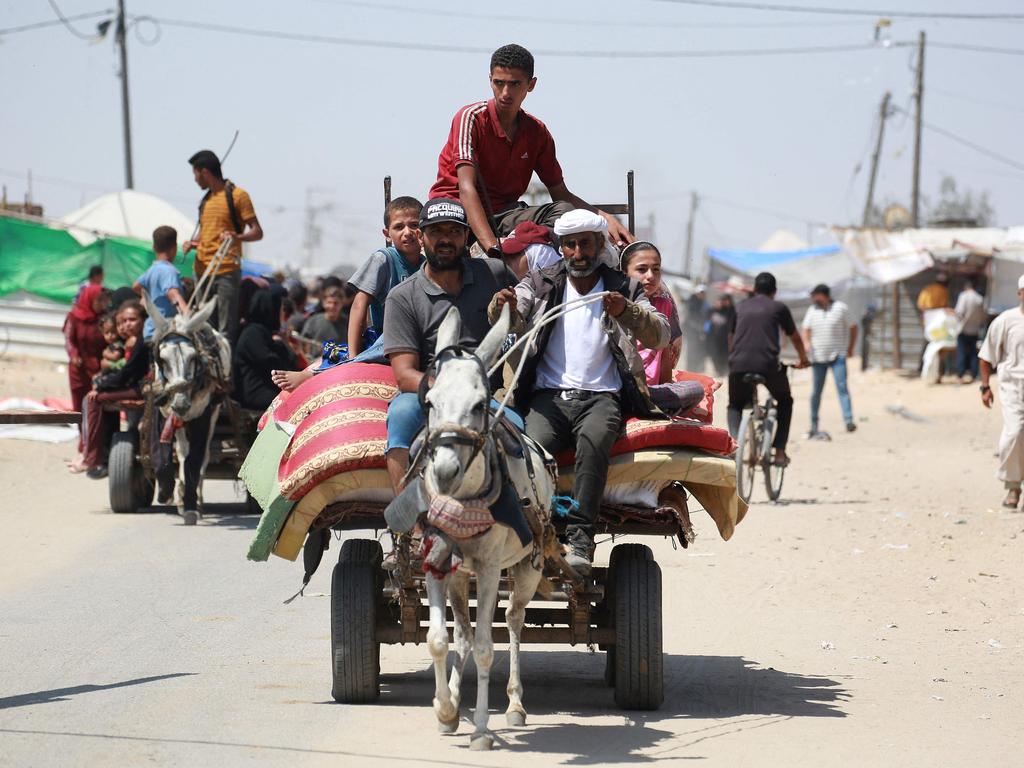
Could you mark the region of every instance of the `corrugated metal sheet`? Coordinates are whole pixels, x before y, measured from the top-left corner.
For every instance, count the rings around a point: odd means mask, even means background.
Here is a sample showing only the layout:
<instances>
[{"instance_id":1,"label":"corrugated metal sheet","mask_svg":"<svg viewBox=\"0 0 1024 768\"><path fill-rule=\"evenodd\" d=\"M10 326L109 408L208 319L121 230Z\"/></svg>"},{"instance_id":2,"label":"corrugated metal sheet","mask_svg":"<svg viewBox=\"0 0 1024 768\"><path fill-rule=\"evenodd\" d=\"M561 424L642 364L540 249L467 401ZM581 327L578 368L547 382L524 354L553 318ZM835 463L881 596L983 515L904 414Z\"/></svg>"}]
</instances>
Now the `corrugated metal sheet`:
<instances>
[{"instance_id":1,"label":"corrugated metal sheet","mask_svg":"<svg viewBox=\"0 0 1024 768\"><path fill-rule=\"evenodd\" d=\"M23 292L19 292L0 298L0 357L11 355L21 355L67 363L62 328L69 306L39 298Z\"/></svg>"}]
</instances>

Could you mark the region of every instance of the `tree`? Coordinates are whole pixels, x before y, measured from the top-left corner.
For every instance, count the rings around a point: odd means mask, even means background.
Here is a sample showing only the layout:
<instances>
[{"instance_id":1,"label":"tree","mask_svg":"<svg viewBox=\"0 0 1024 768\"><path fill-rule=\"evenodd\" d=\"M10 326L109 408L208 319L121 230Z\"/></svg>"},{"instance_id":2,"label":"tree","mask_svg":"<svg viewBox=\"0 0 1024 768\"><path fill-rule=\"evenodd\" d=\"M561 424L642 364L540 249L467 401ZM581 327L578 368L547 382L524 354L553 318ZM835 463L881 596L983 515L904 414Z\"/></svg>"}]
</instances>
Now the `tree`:
<instances>
[{"instance_id":1,"label":"tree","mask_svg":"<svg viewBox=\"0 0 1024 768\"><path fill-rule=\"evenodd\" d=\"M956 180L951 176L945 174L940 183L938 200L934 206L925 201L928 221L949 221L972 222L977 226L990 226L995 218L995 211L990 201L988 190L977 194L971 190L959 191Z\"/></svg>"}]
</instances>

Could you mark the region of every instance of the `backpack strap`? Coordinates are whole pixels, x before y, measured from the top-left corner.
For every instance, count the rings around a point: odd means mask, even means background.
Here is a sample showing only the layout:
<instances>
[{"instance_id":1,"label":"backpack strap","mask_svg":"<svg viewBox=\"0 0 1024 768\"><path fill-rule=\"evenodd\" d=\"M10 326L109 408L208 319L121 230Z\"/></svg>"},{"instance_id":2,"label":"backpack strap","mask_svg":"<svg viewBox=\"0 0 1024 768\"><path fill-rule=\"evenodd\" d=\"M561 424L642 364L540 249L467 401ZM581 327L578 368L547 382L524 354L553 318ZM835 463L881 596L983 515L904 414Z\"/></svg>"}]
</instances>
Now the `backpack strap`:
<instances>
[{"instance_id":1,"label":"backpack strap","mask_svg":"<svg viewBox=\"0 0 1024 768\"><path fill-rule=\"evenodd\" d=\"M225 187L225 195L231 221L235 232L240 234L243 230L243 225L238 214L234 199L234 193L235 185L230 180L226 180Z\"/></svg>"},{"instance_id":2,"label":"backpack strap","mask_svg":"<svg viewBox=\"0 0 1024 768\"><path fill-rule=\"evenodd\" d=\"M229 180L225 180L225 186L224 190L228 209L233 228L236 233L241 233L244 227L237 211L234 199L234 193L235 185ZM208 190L201 200L198 208L199 220L201 221L204 209L213 192Z\"/></svg>"}]
</instances>

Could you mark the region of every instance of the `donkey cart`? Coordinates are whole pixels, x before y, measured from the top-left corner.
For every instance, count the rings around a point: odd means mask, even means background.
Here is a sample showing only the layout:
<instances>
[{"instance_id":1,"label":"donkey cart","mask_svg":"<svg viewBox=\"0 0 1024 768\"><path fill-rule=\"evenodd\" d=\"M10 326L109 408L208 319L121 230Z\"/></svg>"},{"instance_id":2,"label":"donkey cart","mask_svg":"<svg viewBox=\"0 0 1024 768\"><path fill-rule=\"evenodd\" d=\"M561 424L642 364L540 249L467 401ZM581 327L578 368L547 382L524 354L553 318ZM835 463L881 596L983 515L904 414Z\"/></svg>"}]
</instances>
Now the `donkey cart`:
<instances>
[{"instance_id":1,"label":"donkey cart","mask_svg":"<svg viewBox=\"0 0 1024 768\"><path fill-rule=\"evenodd\" d=\"M624 709L657 710L663 699L662 628L662 573L648 545L627 542L613 546L607 567L594 567L591 578L575 585L549 564L544 573L555 588L543 596L539 592L526 610L526 624L520 637L523 643L596 646L605 651L605 682L614 688L615 703ZM384 569L381 543L373 539L349 539L343 542L333 573L331 593L332 693L336 701L348 703L372 702L379 696L380 644L423 643L427 638L428 611L424 575L420 562L412 553L408 537L396 539L397 561L392 569ZM678 485L674 504L652 509L605 503L600 512L598 523L600 534L676 536L685 548L693 537L686 507L686 495ZM319 558L330 539L330 530L351 531L385 528L382 503L338 502L325 508L311 529L305 552L308 572L311 558ZM493 641L506 644L509 638L503 610L494 613ZM512 589L507 576L502 577L498 598L507 600ZM446 619L453 620L450 607ZM470 608L475 623L475 607Z\"/></svg>"},{"instance_id":2,"label":"donkey cart","mask_svg":"<svg viewBox=\"0 0 1024 768\"><path fill-rule=\"evenodd\" d=\"M178 473L179 460L171 446L163 463L157 461L155 449L159 444L159 429L154 429L154 418L159 425L159 410L152 392L148 389L142 399L121 401L104 404L104 410L124 415L124 429L113 432L108 459L108 483L110 508L115 513L132 514L152 503L157 486L165 483L170 490ZM256 435L256 421L259 414L244 410L230 398L223 397L218 419L210 439L206 466L203 475L204 479L236 480L238 472ZM247 494L247 508L250 513L259 514L259 508ZM169 491L159 497L167 500L171 495Z\"/></svg>"}]
</instances>

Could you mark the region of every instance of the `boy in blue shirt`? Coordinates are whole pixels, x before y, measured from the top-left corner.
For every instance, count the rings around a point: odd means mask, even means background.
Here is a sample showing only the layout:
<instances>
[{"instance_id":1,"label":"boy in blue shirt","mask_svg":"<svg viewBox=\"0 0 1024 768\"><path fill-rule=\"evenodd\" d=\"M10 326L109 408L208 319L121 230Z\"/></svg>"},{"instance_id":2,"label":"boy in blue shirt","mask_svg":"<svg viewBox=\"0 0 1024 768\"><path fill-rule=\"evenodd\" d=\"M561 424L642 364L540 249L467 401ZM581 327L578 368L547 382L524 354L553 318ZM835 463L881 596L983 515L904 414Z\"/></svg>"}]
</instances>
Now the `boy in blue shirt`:
<instances>
[{"instance_id":1,"label":"boy in blue shirt","mask_svg":"<svg viewBox=\"0 0 1024 768\"><path fill-rule=\"evenodd\" d=\"M389 291L418 270L422 259L422 248L419 230L419 218L423 205L413 197L403 196L392 200L385 209L383 234L391 245L374 252L369 258L352 276L348 282L357 292L350 311L348 334L349 357L353 357L364 349L363 334L369 312L369 325L379 337L383 330L384 304Z\"/></svg>"},{"instance_id":2,"label":"boy in blue shirt","mask_svg":"<svg viewBox=\"0 0 1024 768\"><path fill-rule=\"evenodd\" d=\"M136 294L141 295L144 289L163 317L170 318L179 313L188 314L187 305L183 296L181 276L172 263L177 253L177 231L170 226L160 226L153 231L154 262L135 282L132 287ZM145 341L152 341L154 326L152 318L147 318L144 327L143 334Z\"/></svg>"}]
</instances>

